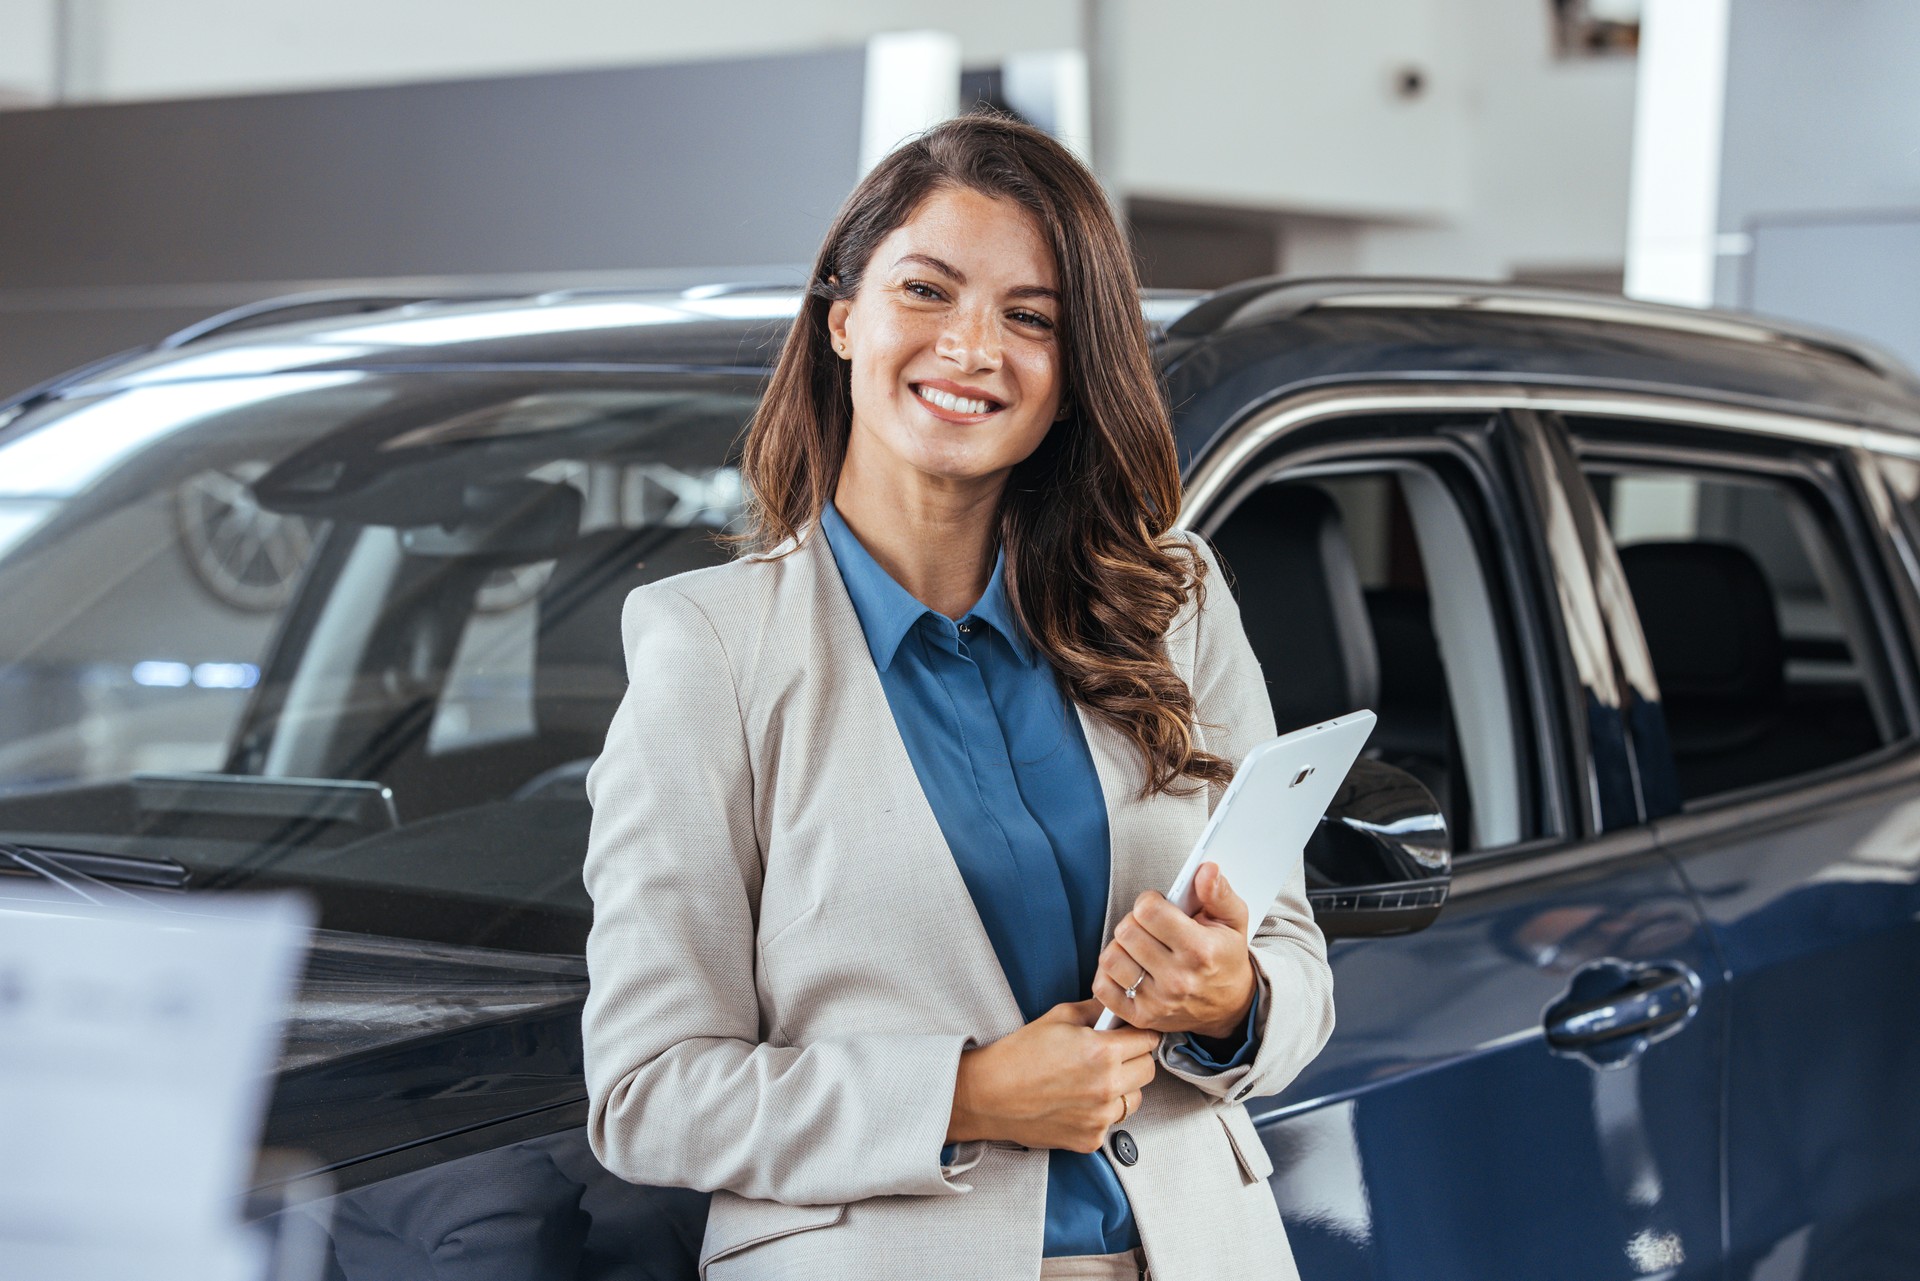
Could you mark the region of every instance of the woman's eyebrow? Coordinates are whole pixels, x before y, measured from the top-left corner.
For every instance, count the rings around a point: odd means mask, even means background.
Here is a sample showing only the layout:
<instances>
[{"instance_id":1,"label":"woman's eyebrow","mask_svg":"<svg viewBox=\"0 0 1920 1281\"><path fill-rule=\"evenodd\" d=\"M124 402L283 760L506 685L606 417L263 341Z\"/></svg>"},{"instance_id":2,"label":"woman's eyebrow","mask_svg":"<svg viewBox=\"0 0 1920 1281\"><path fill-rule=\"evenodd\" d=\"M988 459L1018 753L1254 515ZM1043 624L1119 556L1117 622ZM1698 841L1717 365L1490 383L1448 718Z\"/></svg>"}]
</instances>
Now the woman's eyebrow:
<instances>
[{"instance_id":1,"label":"woman's eyebrow","mask_svg":"<svg viewBox=\"0 0 1920 1281\"><path fill-rule=\"evenodd\" d=\"M968 282L965 274L943 260L928 254L913 252L904 255L896 261L896 266L912 263L919 263L945 275L962 287ZM1018 298L1043 297L1058 303L1061 297L1057 290L1043 285L1029 284L1008 289L1008 296Z\"/></svg>"}]
</instances>

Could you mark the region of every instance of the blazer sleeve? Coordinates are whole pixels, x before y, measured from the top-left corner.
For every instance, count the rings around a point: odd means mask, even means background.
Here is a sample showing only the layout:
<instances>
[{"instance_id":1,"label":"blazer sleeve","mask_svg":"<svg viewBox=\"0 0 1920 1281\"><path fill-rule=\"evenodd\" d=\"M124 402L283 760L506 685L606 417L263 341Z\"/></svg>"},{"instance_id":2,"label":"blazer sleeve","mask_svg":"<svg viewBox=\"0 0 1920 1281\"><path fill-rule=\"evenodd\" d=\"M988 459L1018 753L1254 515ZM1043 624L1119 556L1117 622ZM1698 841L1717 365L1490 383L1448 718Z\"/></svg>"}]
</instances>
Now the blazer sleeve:
<instances>
[{"instance_id":1,"label":"blazer sleeve","mask_svg":"<svg viewBox=\"0 0 1920 1281\"><path fill-rule=\"evenodd\" d=\"M1163 1037L1157 1058L1166 1070L1216 1098L1233 1101L1280 1092L1320 1052L1335 1025L1332 983L1325 942L1307 901L1303 863L1296 862L1288 881L1250 941L1262 1009L1255 1053L1248 1062L1219 1071L1204 1071L1183 1049L1185 1038ZM1243 626L1240 612L1216 557L1198 535L1188 534L1193 553L1207 564L1202 603L1187 623L1195 629L1192 687L1198 719L1209 750L1239 764L1253 747L1277 733L1264 678ZM1225 788L1214 786L1208 799L1210 814Z\"/></svg>"},{"instance_id":2,"label":"blazer sleeve","mask_svg":"<svg viewBox=\"0 0 1920 1281\"><path fill-rule=\"evenodd\" d=\"M630 1182L714 1190L797 1204L829 1204L887 1194L953 1194L970 1189L947 1178L940 1161L963 1037L884 1034L787 1048L763 1043L755 969L761 855L754 822L754 780L746 724L721 636L698 605L673 586L658 582L631 593L622 616L630 683L586 783L594 814L583 876L595 907L587 949L591 985L582 1020L591 1147L605 1167Z\"/></svg>"}]
</instances>

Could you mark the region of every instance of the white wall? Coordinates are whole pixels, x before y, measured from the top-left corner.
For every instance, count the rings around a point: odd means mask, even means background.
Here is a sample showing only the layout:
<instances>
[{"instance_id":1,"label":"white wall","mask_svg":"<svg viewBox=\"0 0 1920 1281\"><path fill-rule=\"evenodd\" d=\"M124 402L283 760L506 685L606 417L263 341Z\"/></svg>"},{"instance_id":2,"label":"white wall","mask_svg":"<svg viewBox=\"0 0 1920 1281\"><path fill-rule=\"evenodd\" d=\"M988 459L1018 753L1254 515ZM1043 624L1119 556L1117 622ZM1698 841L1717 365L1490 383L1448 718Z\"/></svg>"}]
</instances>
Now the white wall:
<instances>
[{"instance_id":1,"label":"white wall","mask_svg":"<svg viewBox=\"0 0 1920 1281\"><path fill-rule=\"evenodd\" d=\"M1291 273L1425 274L1505 278L1517 270L1618 271L1624 260L1636 62L1630 57L1562 60L1554 56L1547 0L1367 0L1363 3L1246 4L1237 0L1125 0L1121 78L1128 91L1119 123L1117 184L1131 195L1283 212L1282 264ZM1427 91L1411 101L1394 94L1394 71L1408 65L1425 72Z\"/></svg>"},{"instance_id":2,"label":"white wall","mask_svg":"<svg viewBox=\"0 0 1920 1281\"><path fill-rule=\"evenodd\" d=\"M53 7L50 0L0 0L0 107L44 101L51 95L54 51Z\"/></svg>"},{"instance_id":3,"label":"white wall","mask_svg":"<svg viewBox=\"0 0 1920 1281\"><path fill-rule=\"evenodd\" d=\"M1457 93L1465 116L1464 203L1456 217L1438 226L1370 229L1361 236L1354 267L1367 273L1456 275L1499 279L1526 270L1608 271L1620 269L1624 259L1636 62L1631 56L1561 60L1553 55L1548 5L1541 0L1475 0L1471 6L1447 5L1461 20L1449 33L1460 46Z\"/></svg>"},{"instance_id":4,"label":"white wall","mask_svg":"<svg viewBox=\"0 0 1920 1281\"><path fill-rule=\"evenodd\" d=\"M1117 182L1130 194L1151 198L1346 216L1422 217L1456 215L1466 204L1467 121L1457 46L1437 16L1442 0L1296 0L1292 3L1248 3L1244 0L1121 0ZM1404 64L1423 67L1432 88L1410 102L1393 95L1393 71Z\"/></svg>"},{"instance_id":5,"label":"white wall","mask_svg":"<svg viewBox=\"0 0 1920 1281\"><path fill-rule=\"evenodd\" d=\"M960 36L968 62L990 63L1017 49L1072 47L1078 42L1079 8L1075 0L969 0L964 4L911 0L715 0L709 4L650 0L229 0L72 0L77 25L98 31L100 46L76 96L118 99L193 96L481 76L854 45L881 31L938 27ZM53 8L52 0L0 0L0 46L40 44L25 31ZM9 83L14 57L0 53L0 85ZM36 76L29 65L25 87L45 88L45 65Z\"/></svg>"},{"instance_id":6,"label":"white wall","mask_svg":"<svg viewBox=\"0 0 1920 1281\"><path fill-rule=\"evenodd\" d=\"M1549 0L1099 0L1110 28L1111 134L1095 143L1118 193L1196 206L1232 207L1295 222L1283 256L1287 269L1505 276L1518 267L1618 268L1623 259L1634 60L1557 61L1550 55ZM341 86L767 52L857 43L880 31L935 27L958 36L966 65L989 65L1016 51L1074 47L1082 41L1082 0L726 0L706 5L640 0L194 0L69 0L78 34L70 84L76 98L125 99ZM0 0L0 92L47 93L52 0ZM1421 69L1428 88L1411 101L1394 94L1393 74L1404 65Z\"/></svg>"}]
</instances>

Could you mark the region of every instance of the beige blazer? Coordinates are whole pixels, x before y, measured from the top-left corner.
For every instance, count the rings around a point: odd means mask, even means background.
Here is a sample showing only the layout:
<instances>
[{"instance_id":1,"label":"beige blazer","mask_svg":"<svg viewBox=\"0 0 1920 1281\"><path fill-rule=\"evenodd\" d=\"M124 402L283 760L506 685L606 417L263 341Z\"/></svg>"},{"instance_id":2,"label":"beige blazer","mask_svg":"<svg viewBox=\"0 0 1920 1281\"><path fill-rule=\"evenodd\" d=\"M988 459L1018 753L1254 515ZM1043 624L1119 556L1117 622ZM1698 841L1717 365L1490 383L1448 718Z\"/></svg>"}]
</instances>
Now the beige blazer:
<instances>
[{"instance_id":1,"label":"beige blazer","mask_svg":"<svg viewBox=\"0 0 1920 1281\"><path fill-rule=\"evenodd\" d=\"M583 1017L592 1149L610 1170L631 1182L712 1190L702 1277L914 1281L1036 1278L1040 1269L1048 1154L1007 1143L964 1143L949 1166L940 1162L960 1052L1015 1031L1024 1020L901 741L850 600L824 537L810 536L784 558L749 558L644 585L628 597L623 622L630 684L587 785L595 813L584 875L596 909L587 952L592 986ZM1272 1166L1240 1100L1281 1090L1325 1043L1334 1018L1326 950L1297 873L1251 942L1265 1001L1260 1046L1253 1062L1213 1076L1195 1070L1163 1039L1159 1072L1125 1127L1138 1149L1133 1166L1114 1159L1156 1281L1288 1278L1296 1274L1267 1179ZM1219 789L1139 800L1143 763L1124 737L1082 713L1112 833L1107 935L1143 890L1167 888L1218 799ZM1165 643L1197 699L1199 737L1208 749L1236 760L1275 731L1264 685L1231 594L1215 569L1201 610L1183 609Z\"/></svg>"}]
</instances>

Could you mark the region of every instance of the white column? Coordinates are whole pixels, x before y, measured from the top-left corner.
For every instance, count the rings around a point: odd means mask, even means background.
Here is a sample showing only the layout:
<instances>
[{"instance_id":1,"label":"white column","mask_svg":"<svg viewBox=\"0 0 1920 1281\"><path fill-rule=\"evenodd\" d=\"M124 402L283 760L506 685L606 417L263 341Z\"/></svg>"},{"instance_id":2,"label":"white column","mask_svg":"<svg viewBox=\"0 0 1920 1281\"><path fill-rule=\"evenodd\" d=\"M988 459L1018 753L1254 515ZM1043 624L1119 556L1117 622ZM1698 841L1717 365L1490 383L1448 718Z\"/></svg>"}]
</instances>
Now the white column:
<instances>
[{"instance_id":1,"label":"white column","mask_svg":"<svg viewBox=\"0 0 1920 1281\"><path fill-rule=\"evenodd\" d=\"M864 175L902 141L958 113L961 66L961 44L955 36L934 30L880 34L868 40L859 170Z\"/></svg>"},{"instance_id":2,"label":"white column","mask_svg":"<svg viewBox=\"0 0 1920 1281\"><path fill-rule=\"evenodd\" d=\"M1634 298L1693 306L1711 306L1719 238L1718 221L1730 0L1646 0L1642 20L1630 192L1625 293Z\"/></svg>"},{"instance_id":3,"label":"white column","mask_svg":"<svg viewBox=\"0 0 1920 1281\"><path fill-rule=\"evenodd\" d=\"M1010 53L1002 63L1002 93L1008 104L1027 119L1048 132L1086 162L1092 163L1092 121L1088 59L1084 51L1077 49Z\"/></svg>"},{"instance_id":4,"label":"white column","mask_svg":"<svg viewBox=\"0 0 1920 1281\"><path fill-rule=\"evenodd\" d=\"M0 109L43 105L52 99L59 76L56 69L59 41L57 33L58 0L0 0Z\"/></svg>"}]
</instances>

